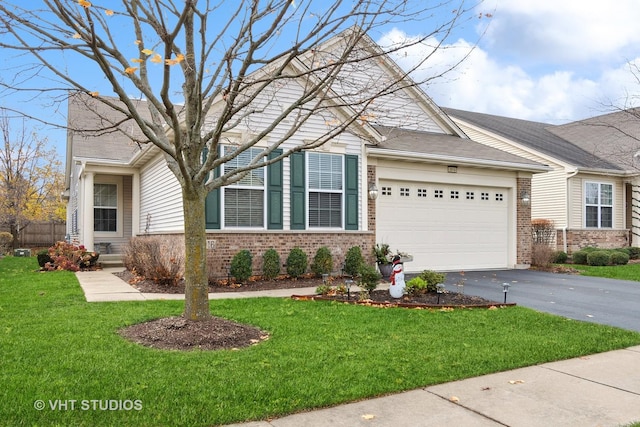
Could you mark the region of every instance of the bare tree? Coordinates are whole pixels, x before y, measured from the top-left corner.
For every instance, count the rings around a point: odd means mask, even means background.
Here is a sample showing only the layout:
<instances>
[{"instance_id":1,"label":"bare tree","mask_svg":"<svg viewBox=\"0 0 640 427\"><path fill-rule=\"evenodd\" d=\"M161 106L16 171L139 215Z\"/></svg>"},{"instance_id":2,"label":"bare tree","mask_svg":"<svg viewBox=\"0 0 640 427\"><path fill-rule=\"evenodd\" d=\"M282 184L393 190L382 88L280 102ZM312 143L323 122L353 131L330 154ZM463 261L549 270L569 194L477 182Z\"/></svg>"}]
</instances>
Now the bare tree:
<instances>
[{"instance_id":1,"label":"bare tree","mask_svg":"<svg viewBox=\"0 0 640 427\"><path fill-rule=\"evenodd\" d=\"M391 114L380 100L407 87L424 83L406 79L413 69L423 66L462 19L472 19L462 1L429 2L376 0L316 2L297 0L182 0L127 0L119 3L78 0L42 0L40 9L4 1L0 5L0 47L29 55L35 62L21 71L19 82L4 82L6 87L22 91L33 90L36 95L67 88L90 95L137 123L144 137L133 140L153 144L163 151L168 166L181 185L184 210L186 299L184 317L195 320L210 317L206 269L205 197L211 190L237 182L253 169L275 163L297 151L318 147L360 121L372 121L380 114ZM381 56L412 46L422 46L424 54L410 70L395 69L384 76L373 73L368 80L354 80L353 75L363 76ZM424 35L382 48L372 45L367 34L411 21L432 23L435 27ZM324 117L328 128L322 136L308 139L291 148L282 143L304 132L304 125L313 117ZM261 142L268 141L267 146L247 164L216 177L211 172ZM217 150L229 133L242 126L251 128L233 152ZM115 103L95 90L95 74L105 77L120 102ZM281 92L294 82L298 90L292 101L280 106ZM48 75L50 86L31 86L32 78ZM257 124L253 118L269 109L277 113ZM146 101L147 112L140 112L131 93ZM94 73L77 72L78 63L93 67ZM444 22L434 24L439 12L444 12ZM340 118L333 113L337 107L345 107ZM286 130L274 139L275 128Z\"/></svg>"},{"instance_id":2,"label":"bare tree","mask_svg":"<svg viewBox=\"0 0 640 427\"><path fill-rule=\"evenodd\" d=\"M12 127L12 121L5 110L0 109L0 131L2 135L2 145L0 149L0 217L5 225L9 227L11 233L14 237L13 242L15 248L20 231L27 226L32 220L43 220L64 219L62 192L64 177L55 150L48 149L47 140L39 138L37 134L28 131L26 121L22 118L18 119L21 125Z\"/></svg>"}]
</instances>

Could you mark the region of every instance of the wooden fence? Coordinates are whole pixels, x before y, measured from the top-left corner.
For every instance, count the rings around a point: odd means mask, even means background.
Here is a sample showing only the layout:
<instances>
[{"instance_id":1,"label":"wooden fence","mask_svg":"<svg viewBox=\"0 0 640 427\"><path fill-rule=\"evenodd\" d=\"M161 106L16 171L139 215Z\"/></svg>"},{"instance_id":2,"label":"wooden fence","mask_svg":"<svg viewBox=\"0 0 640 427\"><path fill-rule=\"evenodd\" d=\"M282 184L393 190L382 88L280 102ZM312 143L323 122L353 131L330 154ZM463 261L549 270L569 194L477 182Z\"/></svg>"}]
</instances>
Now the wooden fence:
<instances>
[{"instance_id":1,"label":"wooden fence","mask_svg":"<svg viewBox=\"0 0 640 427\"><path fill-rule=\"evenodd\" d=\"M52 246L58 241L64 241L66 233L66 224L63 222L52 221L48 222L31 222L29 225L22 229L18 237L18 241L13 243L13 247L18 248L46 248ZM10 232L9 228L4 226L0 226L0 231Z\"/></svg>"}]
</instances>

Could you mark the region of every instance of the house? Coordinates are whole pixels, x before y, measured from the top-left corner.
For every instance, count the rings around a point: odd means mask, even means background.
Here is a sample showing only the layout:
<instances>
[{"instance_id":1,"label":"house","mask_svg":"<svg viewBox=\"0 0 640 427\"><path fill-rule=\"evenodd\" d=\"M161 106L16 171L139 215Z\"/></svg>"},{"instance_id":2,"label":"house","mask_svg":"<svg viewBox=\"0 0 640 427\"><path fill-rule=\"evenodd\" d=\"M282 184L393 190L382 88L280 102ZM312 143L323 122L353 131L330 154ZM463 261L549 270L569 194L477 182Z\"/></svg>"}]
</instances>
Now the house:
<instances>
[{"instance_id":1,"label":"house","mask_svg":"<svg viewBox=\"0 0 640 427\"><path fill-rule=\"evenodd\" d=\"M254 256L254 271L260 271L262 253L273 246L284 260L292 248L301 247L311 258L319 247L328 246L334 257L334 264L339 270L348 247L360 246L365 257L371 262L374 243L388 243L393 251L399 250L413 255L413 261L404 266L407 271L525 268L530 264L531 239L530 208L528 201L532 176L549 170L545 163L475 142L416 86L409 83L404 88L388 93L345 132L317 149L297 153L279 163L255 171L240 182L210 192L206 205L207 248L211 275L226 276L230 261L237 251L248 248ZM184 229L180 185L167 166L162 152L144 139L130 122L120 120L119 114L85 94L70 98L69 115L70 128L67 151L68 233L72 241L88 246L120 252L130 237L141 235L161 235L180 240ZM352 114L348 105L336 105L309 121L281 147L285 148L321 132L342 116ZM383 79L400 73L399 67L384 55L363 70L351 70L349 77L353 82ZM248 133L259 131L271 113L267 107L225 137L230 145L241 143ZM297 82L276 88L281 104L299 91ZM263 143L225 167L239 167L268 143L269 137ZM101 124L109 123L131 135L130 139L117 132L99 131ZM277 140L283 130L275 128L270 135ZM365 40L371 49L377 48L372 40Z\"/></svg>"},{"instance_id":2,"label":"house","mask_svg":"<svg viewBox=\"0 0 640 427\"><path fill-rule=\"evenodd\" d=\"M640 220L638 216L638 192L639 176L638 163L640 120L627 110L562 125L554 125L447 108L446 112L469 137L488 146L546 164L552 169L547 173L533 175L531 185L531 214L534 219L548 219L553 221L556 227L556 249L570 253L587 246L610 248L629 246L640 246Z\"/></svg>"}]
</instances>

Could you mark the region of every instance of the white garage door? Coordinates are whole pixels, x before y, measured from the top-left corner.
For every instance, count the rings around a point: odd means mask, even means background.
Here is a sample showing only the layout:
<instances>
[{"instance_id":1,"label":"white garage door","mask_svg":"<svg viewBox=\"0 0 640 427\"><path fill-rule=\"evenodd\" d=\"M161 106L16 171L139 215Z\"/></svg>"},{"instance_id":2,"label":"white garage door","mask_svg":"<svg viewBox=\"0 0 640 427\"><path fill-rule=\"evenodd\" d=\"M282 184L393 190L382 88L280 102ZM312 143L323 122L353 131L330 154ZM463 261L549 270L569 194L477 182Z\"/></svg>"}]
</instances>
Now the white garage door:
<instances>
[{"instance_id":1,"label":"white garage door","mask_svg":"<svg viewBox=\"0 0 640 427\"><path fill-rule=\"evenodd\" d=\"M376 231L376 242L389 244L392 251L398 250L409 253L414 257L412 262L405 264L405 271L415 272L427 269L442 271L507 268L509 243L507 190L501 188L390 181L381 181L377 208Z\"/></svg>"}]
</instances>

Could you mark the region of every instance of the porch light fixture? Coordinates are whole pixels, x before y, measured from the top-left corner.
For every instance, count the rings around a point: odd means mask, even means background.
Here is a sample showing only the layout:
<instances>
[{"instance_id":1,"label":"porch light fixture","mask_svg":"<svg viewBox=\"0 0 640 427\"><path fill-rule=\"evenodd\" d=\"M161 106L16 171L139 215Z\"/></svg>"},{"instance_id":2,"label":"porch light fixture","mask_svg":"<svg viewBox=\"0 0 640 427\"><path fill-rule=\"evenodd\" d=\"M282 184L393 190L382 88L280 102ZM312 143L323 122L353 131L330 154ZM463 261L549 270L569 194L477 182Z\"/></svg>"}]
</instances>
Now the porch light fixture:
<instances>
[{"instance_id":1,"label":"porch light fixture","mask_svg":"<svg viewBox=\"0 0 640 427\"><path fill-rule=\"evenodd\" d=\"M378 195L378 189L375 184L376 183L371 183L369 187L368 195L369 199L373 200L377 199Z\"/></svg>"},{"instance_id":2,"label":"porch light fixture","mask_svg":"<svg viewBox=\"0 0 640 427\"><path fill-rule=\"evenodd\" d=\"M530 198L530 194L525 190L523 190L520 195L520 201L523 207L524 206L529 206L531 201Z\"/></svg>"},{"instance_id":3,"label":"porch light fixture","mask_svg":"<svg viewBox=\"0 0 640 427\"><path fill-rule=\"evenodd\" d=\"M508 283L503 283L504 302L506 305L507 298L507 294L511 285Z\"/></svg>"},{"instance_id":4,"label":"porch light fixture","mask_svg":"<svg viewBox=\"0 0 640 427\"><path fill-rule=\"evenodd\" d=\"M442 283L436 285L437 295L437 304L441 303L440 302L440 297L443 292L444 294L445 287L446 286Z\"/></svg>"}]
</instances>

